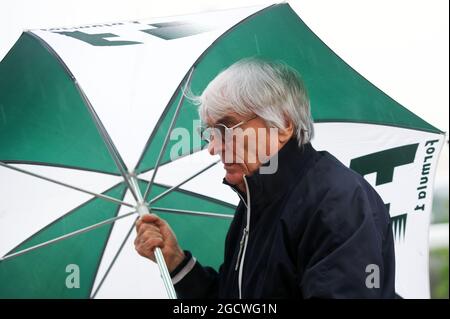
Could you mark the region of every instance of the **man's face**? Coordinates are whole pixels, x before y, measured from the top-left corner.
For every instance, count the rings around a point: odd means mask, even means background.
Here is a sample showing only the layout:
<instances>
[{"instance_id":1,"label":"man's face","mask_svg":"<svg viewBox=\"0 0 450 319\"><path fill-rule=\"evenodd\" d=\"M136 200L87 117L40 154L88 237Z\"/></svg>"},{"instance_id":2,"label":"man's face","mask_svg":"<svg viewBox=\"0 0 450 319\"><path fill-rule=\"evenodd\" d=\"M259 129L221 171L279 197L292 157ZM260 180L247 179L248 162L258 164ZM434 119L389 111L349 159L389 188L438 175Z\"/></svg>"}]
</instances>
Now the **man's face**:
<instances>
[{"instance_id":1,"label":"man's face","mask_svg":"<svg viewBox=\"0 0 450 319\"><path fill-rule=\"evenodd\" d=\"M219 132L215 132L211 141L208 146L208 150L211 155L219 154L225 170L226 171L225 178L228 183L238 186L241 190L245 191L245 186L243 180L243 175L250 175L254 172L275 152L279 149L278 140L273 128L271 133L264 120L258 117L250 118L244 118L236 114L231 114L215 122L207 122L210 127L218 127L222 124L230 128L244 121L246 122L231 130L225 130L225 134L220 134Z\"/></svg>"}]
</instances>

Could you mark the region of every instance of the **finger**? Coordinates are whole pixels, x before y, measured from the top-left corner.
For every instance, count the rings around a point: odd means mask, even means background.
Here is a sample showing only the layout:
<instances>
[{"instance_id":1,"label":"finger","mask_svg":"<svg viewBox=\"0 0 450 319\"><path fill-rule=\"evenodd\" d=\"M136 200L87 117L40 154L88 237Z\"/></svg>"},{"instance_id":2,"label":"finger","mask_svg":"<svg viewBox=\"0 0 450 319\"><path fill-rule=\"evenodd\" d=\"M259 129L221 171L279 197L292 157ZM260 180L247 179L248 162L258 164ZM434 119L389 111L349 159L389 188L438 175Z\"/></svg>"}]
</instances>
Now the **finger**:
<instances>
[{"instance_id":1,"label":"finger","mask_svg":"<svg viewBox=\"0 0 450 319\"><path fill-rule=\"evenodd\" d=\"M141 226L138 232L138 236L142 236L146 231L152 231L161 234L160 229L156 226L153 224L145 224Z\"/></svg>"},{"instance_id":2,"label":"finger","mask_svg":"<svg viewBox=\"0 0 450 319\"><path fill-rule=\"evenodd\" d=\"M140 226L142 223L142 221L140 217L136 220L135 224L136 226Z\"/></svg>"},{"instance_id":3,"label":"finger","mask_svg":"<svg viewBox=\"0 0 450 319\"><path fill-rule=\"evenodd\" d=\"M136 250L144 255L148 256L148 254L153 252L156 247L163 247L164 245L164 241L162 237L157 237L151 236L153 237L143 238L136 238L135 241L135 248Z\"/></svg>"},{"instance_id":4,"label":"finger","mask_svg":"<svg viewBox=\"0 0 450 319\"><path fill-rule=\"evenodd\" d=\"M146 241L148 239L154 238L158 238L162 239L164 238L162 234L158 231L147 230L142 234L141 239L142 241Z\"/></svg>"},{"instance_id":5,"label":"finger","mask_svg":"<svg viewBox=\"0 0 450 319\"><path fill-rule=\"evenodd\" d=\"M145 223L153 223L158 226L160 226L164 225L164 221L161 218L154 214L149 214L141 217L142 222Z\"/></svg>"},{"instance_id":6,"label":"finger","mask_svg":"<svg viewBox=\"0 0 450 319\"><path fill-rule=\"evenodd\" d=\"M136 246L146 241L147 239L155 237L155 238L159 238L163 239L165 237L160 233L159 229L153 226L155 228L153 229L147 229L143 227L140 230L134 241L134 245Z\"/></svg>"},{"instance_id":7,"label":"finger","mask_svg":"<svg viewBox=\"0 0 450 319\"><path fill-rule=\"evenodd\" d=\"M164 244L164 242L162 238L151 238L147 240L140 246L145 250L145 251L149 253L154 251L157 247L162 248L163 248Z\"/></svg>"},{"instance_id":8,"label":"finger","mask_svg":"<svg viewBox=\"0 0 450 319\"><path fill-rule=\"evenodd\" d=\"M143 222L142 221L140 217L139 220L138 218L135 224L136 228L136 231L139 232L139 228L140 228Z\"/></svg>"},{"instance_id":9,"label":"finger","mask_svg":"<svg viewBox=\"0 0 450 319\"><path fill-rule=\"evenodd\" d=\"M141 217L141 219L140 217L136 223L136 231L139 233L140 230L150 224L151 225L157 225L153 218L145 218ZM149 215L146 215L143 217L147 216Z\"/></svg>"},{"instance_id":10,"label":"finger","mask_svg":"<svg viewBox=\"0 0 450 319\"><path fill-rule=\"evenodd\" d=\"M141 242L142 242L142 238L138 237L136 237L134 241L135 248L137 249Z\"/></svg>"},{"instance_id":11,"label":"finger","mask_svg":"<svg viewBox=\"0 0 450 319\"><path fill-rule=\"evenodd\" d=\"M139 245L135 248L139 255L140 255L144 257L149 258L152 260L155 260L154 253L151 249L146 248L144 245Z\"/></svg>"},{"instance_id":12,"label":"finger","mask_svg":"<svg viewBox=\"0 0 450 319\"><path fill-rule=\"evenodd\" d=\"M154 214L147 214L143 215L140 219L143 223L151 223L155 222L160 218L156 215Z\"/></svg>"},{"instance_id":13,"label":"finger","mask_svg":"<svg viewBox=\"0 0 450 319\"><path fill-rule=\"evenodd\" d=\"M136 238L135 242L135 246L143 244L149 240L153 239L155 238L159 240L163 240L164 238L159 232L147 231L146 232Z\"/></svg>"}]
</instances>

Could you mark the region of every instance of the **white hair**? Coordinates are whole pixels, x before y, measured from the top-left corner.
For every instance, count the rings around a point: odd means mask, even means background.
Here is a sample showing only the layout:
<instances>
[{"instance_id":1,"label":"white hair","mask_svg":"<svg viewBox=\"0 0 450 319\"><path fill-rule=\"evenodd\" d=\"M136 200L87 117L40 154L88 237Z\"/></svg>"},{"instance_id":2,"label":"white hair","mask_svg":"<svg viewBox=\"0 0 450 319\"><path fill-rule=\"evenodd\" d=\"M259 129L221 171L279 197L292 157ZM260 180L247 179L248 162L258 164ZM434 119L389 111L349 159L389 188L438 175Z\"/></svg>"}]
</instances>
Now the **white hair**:
<instances>
[{"instance_id":1,"label":"white hair","mask_svg":"<svg viewBox=\"0 0 450 319\"><path fill-rule=\"evenodd\" d=\"M265 121L268 127L275 127L282 130L286 128L287 121L291 122L294 128L294 134L300 146L309 142L314 134L313 122L310 110L310 104L307 92L303 82L298 72L284 63L268 61L256 58L246 58L235 63L217 75L208 85L201 95L193 98L195 103L199 106L200 119L205 123L209 121L215 122L231 113L235 113L246 118L256 115Z\"/></svg>"}]
</instances>

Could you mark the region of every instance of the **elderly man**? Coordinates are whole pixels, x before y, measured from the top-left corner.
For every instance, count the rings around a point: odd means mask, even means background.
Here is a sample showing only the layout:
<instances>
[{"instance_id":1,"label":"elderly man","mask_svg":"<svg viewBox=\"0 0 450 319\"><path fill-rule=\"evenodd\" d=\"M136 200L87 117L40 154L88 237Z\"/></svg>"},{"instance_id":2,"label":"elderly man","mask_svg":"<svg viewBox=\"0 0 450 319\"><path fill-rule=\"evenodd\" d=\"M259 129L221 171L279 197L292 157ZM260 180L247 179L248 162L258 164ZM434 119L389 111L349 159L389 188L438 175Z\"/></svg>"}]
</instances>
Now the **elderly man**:
<instances>
[{"instance_id":1,"label":"elderly man","mask_svg":"<svg viewBox=\"0 0 450 319\"><path fill-rule=\"evenodd\" d=\"M208 150L213 155L220 155L226 172L224 180L241 198L226 238L224 261L218 272L211 268L200 264L190 252L181 250L170 227L165 221L154 215L145 216L137 222L137 237L135 243L138 253L154 261L154 247L161 247L178 296L186 298L394 298L395 263L393 238L389 215L381 198L365 179L345 166L326 151L316 151L310 143L314 130L307 93L300 77L294 70L284 64L255 59L244 59L232 65L213 80L198 99L200 118L208 126L201 134L209 143Z\"/></svg>"}]
</instances>

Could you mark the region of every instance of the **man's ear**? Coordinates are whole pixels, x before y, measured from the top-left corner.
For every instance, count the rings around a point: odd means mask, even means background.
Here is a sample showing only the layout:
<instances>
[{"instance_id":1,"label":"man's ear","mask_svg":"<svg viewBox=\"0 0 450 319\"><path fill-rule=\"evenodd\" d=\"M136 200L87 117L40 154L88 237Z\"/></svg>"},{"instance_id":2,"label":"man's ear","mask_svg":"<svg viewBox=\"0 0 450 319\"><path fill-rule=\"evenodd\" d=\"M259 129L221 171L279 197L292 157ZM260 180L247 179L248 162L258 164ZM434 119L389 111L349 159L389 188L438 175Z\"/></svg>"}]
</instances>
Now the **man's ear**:
<instances>
[{"instance_id":1,"label":"man's ear","mask_svg":"<svg viewBox=\"0 0 450 319\"><path fill-rule=\"evenodd\" d=\"M284 144L285 143L293 136L294 128L293 122L287 119L286 120L286 125L284 129L279 130L278 135L278 139L280 144Z\"/></svg>"}]
</instances>

